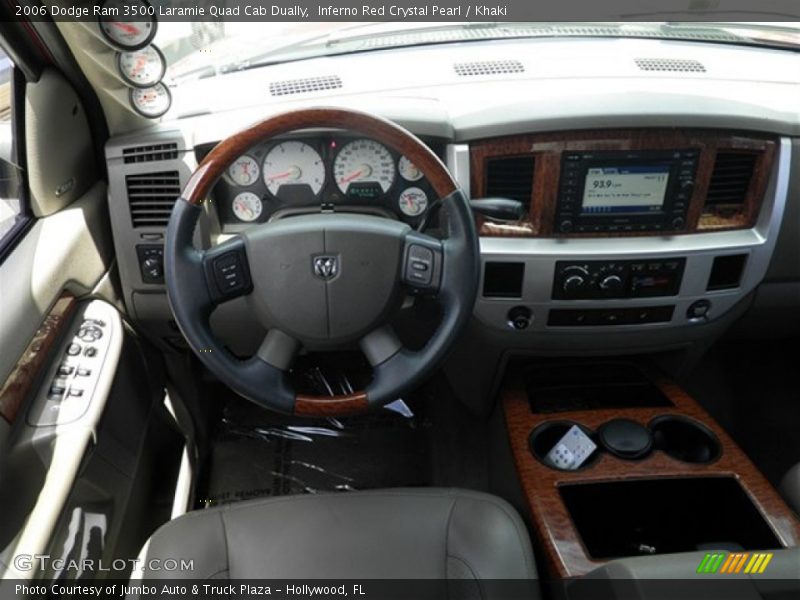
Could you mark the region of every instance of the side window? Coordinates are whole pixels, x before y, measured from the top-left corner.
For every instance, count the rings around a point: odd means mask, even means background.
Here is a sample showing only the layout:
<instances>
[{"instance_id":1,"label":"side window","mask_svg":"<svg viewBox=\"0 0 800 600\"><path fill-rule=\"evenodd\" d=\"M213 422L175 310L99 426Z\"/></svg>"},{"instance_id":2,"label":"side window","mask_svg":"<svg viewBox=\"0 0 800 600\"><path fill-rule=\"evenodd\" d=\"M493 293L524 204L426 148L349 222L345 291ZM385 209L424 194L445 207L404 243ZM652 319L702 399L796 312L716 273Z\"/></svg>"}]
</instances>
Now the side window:
<instances>
[{"instance_id":1,"label":"side window","mask_svg":"<svg viewBox=\"0 0 800 600\"><path fill-rule=\"evenodd\" d=\"M21 173L17 161L15 141L14 137L15 133L13 114L13 101L14 65L4 51L0 47L0 250L4 247L11 234L25 217L20 195L20 189Z\"/></svg>"}]
</instances>

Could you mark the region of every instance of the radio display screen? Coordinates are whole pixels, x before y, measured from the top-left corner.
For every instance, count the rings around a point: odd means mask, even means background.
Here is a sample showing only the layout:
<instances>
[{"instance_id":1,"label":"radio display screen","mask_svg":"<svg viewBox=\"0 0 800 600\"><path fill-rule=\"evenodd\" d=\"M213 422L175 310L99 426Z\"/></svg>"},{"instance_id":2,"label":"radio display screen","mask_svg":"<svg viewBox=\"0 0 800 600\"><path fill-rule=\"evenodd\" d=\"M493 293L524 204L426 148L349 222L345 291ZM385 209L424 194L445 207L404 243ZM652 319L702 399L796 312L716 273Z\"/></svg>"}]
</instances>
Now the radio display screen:
<instances>
[{"instance_id":1,"label":"radio display screen","mask_svg":"<svg viewBox=\"0 0 800 600\"><path fill-rule=\"evenodd\" d=\"M588 215L646 213L663 211L670 174L669 164L658 165L654 164L639 165L619 165L589 166L586 172L581 208L581 212Z\"/></svg>"}]
</instances>

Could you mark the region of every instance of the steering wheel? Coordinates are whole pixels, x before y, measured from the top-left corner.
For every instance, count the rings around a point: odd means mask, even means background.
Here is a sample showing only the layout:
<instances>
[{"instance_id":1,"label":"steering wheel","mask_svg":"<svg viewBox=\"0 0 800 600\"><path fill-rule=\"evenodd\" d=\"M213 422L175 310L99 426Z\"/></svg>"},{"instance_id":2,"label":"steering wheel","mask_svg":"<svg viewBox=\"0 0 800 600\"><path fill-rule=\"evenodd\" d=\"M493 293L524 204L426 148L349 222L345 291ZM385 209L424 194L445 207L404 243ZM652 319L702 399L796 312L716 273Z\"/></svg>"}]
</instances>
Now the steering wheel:
<instances>
[{"instance_id":1,"label":"steering wheel","mask_svg":"<svg viewBox=\"0 0 800 600\"><path fill-rule=\"evenodd\" d=\"M346 415L389 403L417 385L436 368L469 319L478 290L480 246L468 200L437 156L410 132L380 117L335 107L293 111L273 116L218 143L193 173L173 209L166 234L165 251L165 279L170 306L180 330L201 362L227 386L251 401L278 412L309 416ZM419 232L400 221L362 214L328 213L294 216L257 225L206 251L194 248L193 236L203 203L215 182L239 156L256 144L282 134L309 128L346 129L387 144L415 164L427 179L441 202L447 238L441 240ZM333 350L351 347L357 342L372 367L372 380L362 392L333 396L298 395L286 375L301 348ZM269 331L254 356L243 361L232 355L213 335L208 320L215 306L239 296L247 296L249 315ZM408 293L431 296L441 308L441 322L423 348L413 351L404 347L388 323Z\"/></svg>"}]
</instances>

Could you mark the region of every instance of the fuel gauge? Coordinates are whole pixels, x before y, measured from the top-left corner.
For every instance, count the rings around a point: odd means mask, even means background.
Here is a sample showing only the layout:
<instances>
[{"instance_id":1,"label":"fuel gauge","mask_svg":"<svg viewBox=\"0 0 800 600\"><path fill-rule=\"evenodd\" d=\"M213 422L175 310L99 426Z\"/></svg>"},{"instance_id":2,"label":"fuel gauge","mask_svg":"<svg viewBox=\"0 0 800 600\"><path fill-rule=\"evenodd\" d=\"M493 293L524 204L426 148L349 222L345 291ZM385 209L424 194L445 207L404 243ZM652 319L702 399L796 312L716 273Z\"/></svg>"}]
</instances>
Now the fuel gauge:
<instances>
[{"instance_id":1,"label":"fuel gauge","mask_svg":"<svg viewBox=\"0 0 800 600\"><path fill-rule=\"evenodd\" d=\"M228 168L227 175L231 182L238 186L245 187L250 186L258 180L260 172L259 166L255 159L247 155L242 155Z\"/></svg>"},{"instance_id":2,"label":"fuel gauge","mask_svg":"<svg viewBox=\"0 0 800 600\"><path fill-rule=\"evenodd\" d=\"M240 221L251 222L257 219L261 214L263 207L261 199L255 194L251 192L242 192L233 199L232 208L235 215Z\"/></svg>"},{"instance_id":3,"label":"fuel gauge","mask_svg":"<svg viewBox=\"0 0 800 600\"><path fill-rule=\"evenodd\" d=\"M423 175L420 169L406 157L402 156L399 161L398 166L398 170L400 174L405 180L413 182L421 179Z\"/></svg>"}]
</instances>

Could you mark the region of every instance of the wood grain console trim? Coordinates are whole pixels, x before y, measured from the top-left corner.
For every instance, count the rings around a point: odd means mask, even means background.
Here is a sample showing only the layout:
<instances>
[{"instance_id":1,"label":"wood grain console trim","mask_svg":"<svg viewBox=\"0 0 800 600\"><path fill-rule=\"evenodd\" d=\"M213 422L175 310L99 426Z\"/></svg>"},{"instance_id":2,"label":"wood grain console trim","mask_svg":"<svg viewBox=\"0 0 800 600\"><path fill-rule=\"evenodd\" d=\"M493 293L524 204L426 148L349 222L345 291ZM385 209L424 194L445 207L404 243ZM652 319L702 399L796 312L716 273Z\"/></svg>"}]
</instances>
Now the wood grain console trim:
<instances>
[{"instance_id":1,"label":"wood grain console trim","mask_svg":"<svg viewBox=\"0 0 800 600\"><path fill-rule=\"evenodd\" d=\"M300 416L318 417L327 416L338 416L361 413L368 409L368 399L365 392L360 392L347 395L339 395L330 397L297 395L295 401L294 414Z\"/></svg>"},{"instance_id":2,"label":"wood grain console trim","mask_svg":"<svg viewBox=\"0 0 800 600\"><path fill-rule=\"evenodd\" d=\"M700 151L695 186L689 203L685 228L665 234L681 234L740 229L753 227L758 217L776 153L776 139L752 134L710 130L676 129L632 129L577 131L522 135L483 140L470 144L471 197L479 198L487 196L487 165L489 160L504 157L530 156L534 163L534 181L527 214L522 220L512 223L497 223L478 216L479 235L494 237L622 237L654 235L650 232L576 233L563 234L557 231L555 224L562 151L606 151L696 149ZM716 156L719 151L731 151L755 155L754 172L742 207L723 207L713 212L704 207Z\"/></svg>"},{"instance_id":3,"label":"wood grain console trim","mask_svg":"<svg viewBox=\"0 0 800 600\"><path fill-rule=\"evenodd\" d=\"M559 486L566 483L611 481L668 477L728 476L736 478L784 545L788 547L800 544L800 522L775 489L731 438L697 402L677 385L664 378L656 378L656 383L675 406L569 412L553 414L535 414L531 412L522 378L513 378L504 385L501 397L514 460L521 485L528 504L538 540L552 575L562 577L578 577L605 563L590 557L583 544L559 493ZM647 425L654 417L667 414L685 416L699 421L713 431L722 445L722 455L711 464L692 464L678 461L659 451L640 461L623 460L605 452L588 468L576 472L565 472L552 469L539 462L529 450L528 440L533 429L546 421L568 420L577 422L593 430L613 418L626 418Z\"/></svg>"},{"instance_id":4,"label":"wood grain console trim","mask_svg":"<svg viewBox=\"0 0 800 600\"><path fill-rule=\"evenodd\" d=\"M76 299L72 294L65 292L57 300L34 335L0 390L0 414L8 423L13 423L31 392L37 377L41 370L47 366L50 352L57 340L64 327L68 325L70 318L77 305Z\"/></svg>"}]
</instances>

